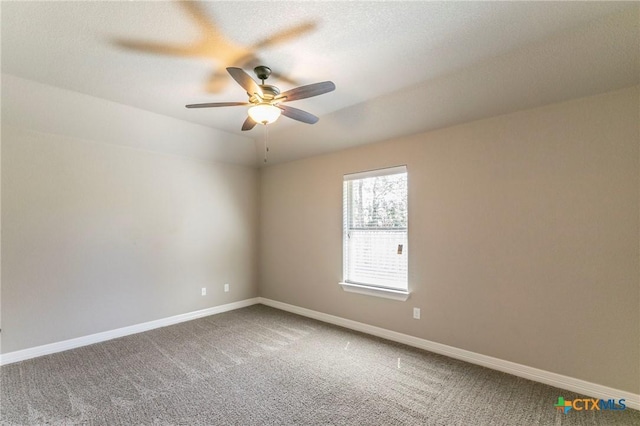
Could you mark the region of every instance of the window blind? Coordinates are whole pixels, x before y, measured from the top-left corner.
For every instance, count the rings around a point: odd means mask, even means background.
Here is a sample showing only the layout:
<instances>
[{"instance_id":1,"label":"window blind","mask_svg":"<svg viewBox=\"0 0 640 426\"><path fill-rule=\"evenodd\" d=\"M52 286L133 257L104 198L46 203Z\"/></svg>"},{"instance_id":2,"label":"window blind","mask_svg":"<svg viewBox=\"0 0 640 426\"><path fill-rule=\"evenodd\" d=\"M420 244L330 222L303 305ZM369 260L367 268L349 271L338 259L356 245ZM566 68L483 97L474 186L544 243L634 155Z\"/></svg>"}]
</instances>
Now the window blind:
<instances>
[{"instance_id":1,"label":"window blind","mask_svg":"<svg viewBox=\"0 0 640 426\"><path fill-rule=\"evenodd\" d=\"M344 201L343 205L344 241L343 255L344 259L344 282L402 290L407 290L408 273L407 231L408 227L407 194L407 174L406 165L345 175L343 187Z\"/></svg>"}]
</instances>

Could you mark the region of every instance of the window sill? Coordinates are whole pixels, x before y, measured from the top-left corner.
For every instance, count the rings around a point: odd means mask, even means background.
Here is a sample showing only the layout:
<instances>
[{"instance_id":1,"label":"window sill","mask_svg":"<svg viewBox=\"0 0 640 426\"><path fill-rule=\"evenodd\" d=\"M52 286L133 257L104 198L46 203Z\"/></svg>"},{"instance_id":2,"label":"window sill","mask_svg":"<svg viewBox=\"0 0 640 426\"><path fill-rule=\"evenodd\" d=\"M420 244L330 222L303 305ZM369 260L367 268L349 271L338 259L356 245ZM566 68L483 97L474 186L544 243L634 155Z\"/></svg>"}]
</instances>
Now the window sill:
<instances>
[{"instance_id":1,"label":"window sill","mask_svg":"<svg viewBox=\"0 0 640 426\"><path fill-rule=\"evenodd\" d=\"M406 301L409 297L410 293L408 291L400 290L395 290L376 287L369 286L360 284L349 283L345 282L338 283L341 285L344 291L384 298L401 301Z\"/></svg>"}]
</instances>

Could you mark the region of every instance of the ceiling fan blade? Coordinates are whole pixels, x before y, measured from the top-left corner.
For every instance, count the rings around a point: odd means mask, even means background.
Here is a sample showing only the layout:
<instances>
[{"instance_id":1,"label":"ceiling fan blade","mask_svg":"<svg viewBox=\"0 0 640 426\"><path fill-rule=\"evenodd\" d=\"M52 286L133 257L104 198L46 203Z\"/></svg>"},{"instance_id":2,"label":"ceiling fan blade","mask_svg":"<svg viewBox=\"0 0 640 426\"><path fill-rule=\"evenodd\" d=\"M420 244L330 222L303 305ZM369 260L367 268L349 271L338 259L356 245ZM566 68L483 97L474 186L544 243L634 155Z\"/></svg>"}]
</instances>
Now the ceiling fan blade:
<instances>
[{"instance_id":1,"label":"ceiling fan blade","mask_svg":"<svg viewBox=\"0 0 640 426\"><path fill-rule=\"evenodd\" d=\"M238 84L244 88L249 96L252 96L253 94L257 94L261 97L264 96L262 91L258 84L243 70L240 68L232 67L228 67L227 70L232 77Z\"/></svg>"},{"instance_id":2,"label":"ceiling fan blade","mask_svg":"<svg viewBox=\"0 0 640 426\"><path fill-rule=\"evenodd\" d=\"M148 53L177 56L195 56L199 54L193 46L185 45L180 45L161 43L150 41L140 41L121 39L115 39L111 42L119 47Z\"/></svg>"},{"instance_id":3,"label":"ceiling fan blade","mask_svg":"<svg viewBox=\"0 0 640 426\"><path fill-rule=\"evenodd\" d=\"M193 20L196 24L200 26L202 33L217 36L219 36L220 32L215 24L214 20L208 17L204 10L204 7L199 2L187 1L183 1L178 3Z\"/></svg>"},{"instance_id":4,"label":"ceiling fan blade","mask_svg":"<svg viewBox=\"0 0 640 426\"><path fill-rule=\"evenodd\" d=\"M276 99L282 99L286 101L292 101L311 97L320 95L335 90L335 84L330 81L326 81L298 87L284 92L277 96Z\"/></svg>"},{"instance_id":5,"label":"ceiling fan blade","mask_svg":"<svg viewBox=\"0 0 640 426\"><path fill-rule=\"evenodd\" d=\"M210 103L192 104L186 105L186 108L201 108L218 107L239 106L245 105L249 105L249 103L247 102L220 102L216 103Z\"/></svg>"},{"instance_id":6,"label":"ceiling fan blade","mask_svg":"<svg viewBox=\"0 0 640 426\"><path fill-rule=\"evenodd\" d=\"M292 39L298 38L304 34L316 28L316 23L312 22L307 22L296 26L277 33L257 43L254 48L258 49L262 49L269 48Z\"/></svg>"},{"instance_id":7,"label":"ceiling fan blade","mask_svg":"<svg viewBox=\"0 0 640 426\"><path fill-rule=\"evenodd\" d=\"M244 122L242 127L242 131L247 131L252 129L257 123L249 116L248 116L246 120Z\"/></svg>"},{"instance_id":8,"label":"ceiling fan blade","mask_svg":"<svg viewBox=\"0 0 640 426\"><path fill-rule=\"evenodd\" d=\"M283 74L276 71L272 71L271 77L274 78L291 85L296 85L300 84L298 81L294 80Z\"/></svg>"},{"instance_id":9,"label":"ceiling fan blade","mask_svg":"<svg viewBox=\"0 0 640 426\"><path fill-rule=\"evenodd\" d=\"M282 110L282 114L286 116L295 120L309 124L314 124L318 122L319 118L305 111L295 108L287 106L281 105L276 106Z\"/></svg>"}]
</instances>

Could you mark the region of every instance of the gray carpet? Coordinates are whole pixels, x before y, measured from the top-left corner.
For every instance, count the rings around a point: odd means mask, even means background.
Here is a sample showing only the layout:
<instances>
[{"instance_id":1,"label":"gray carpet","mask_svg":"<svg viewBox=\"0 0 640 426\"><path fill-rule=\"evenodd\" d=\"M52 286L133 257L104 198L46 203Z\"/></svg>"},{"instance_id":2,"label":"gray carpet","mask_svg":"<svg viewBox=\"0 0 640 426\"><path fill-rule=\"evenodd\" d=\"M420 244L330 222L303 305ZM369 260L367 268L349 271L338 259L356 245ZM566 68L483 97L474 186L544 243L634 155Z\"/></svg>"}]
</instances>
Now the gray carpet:
<instances>
[{"instance_id":1,"label":"gray carpet","mask_svg":"<svg viewBox=\"0 0 640 426\"><path fill-rule=\"evenodd\" d=\"M260 305L1 367L0 422L5 425L65 424L126 425L147 424L218 425L526 425L640 425L640 412L628 409L624 411L570 411L566 416L552 407L559 395L571 400L579 395L459 361L368 336Z\"/></svg>"}]
</instances>

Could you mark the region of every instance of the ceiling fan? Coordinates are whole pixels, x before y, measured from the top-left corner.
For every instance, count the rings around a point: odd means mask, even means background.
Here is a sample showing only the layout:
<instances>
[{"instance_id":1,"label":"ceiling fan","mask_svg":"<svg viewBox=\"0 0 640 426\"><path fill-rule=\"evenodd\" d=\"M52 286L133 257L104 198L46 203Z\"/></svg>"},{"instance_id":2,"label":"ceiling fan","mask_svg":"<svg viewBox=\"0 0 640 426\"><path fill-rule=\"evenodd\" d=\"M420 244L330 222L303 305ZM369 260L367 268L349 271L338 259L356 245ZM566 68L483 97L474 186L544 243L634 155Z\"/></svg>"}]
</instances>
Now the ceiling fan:
<instances>
[{"instance_id":1,"label":"ceiling fan","mask_svg":"<svg viewBox=\"0 0 640 426\"><path fill-rule=\"evenodd\" d=\"M281 93L277 87L265 84L265 80L271 75L271 68L264 66L258 66L254 68L255 75L263 82L259 84L240 68L232 67L225 68L231 76L246 92L249 97L248 102L223 102L194 104L186 105L187 108L204 108L251 105L248 111L248 116L242 127L243 131L251 130L258 122L265 125L274 122L281 114L295 120L312 125L317 122L319 118L305 111L281 104L288 102L316 96L335 90L335 85L331 80L298 87Z\"/></svg>"}]
</instances>

